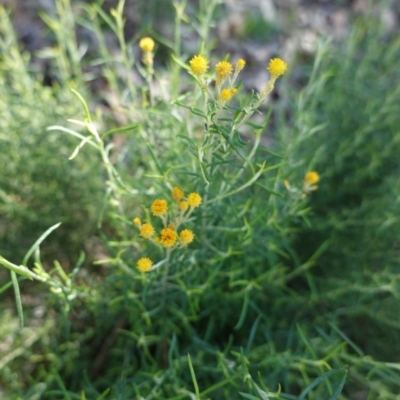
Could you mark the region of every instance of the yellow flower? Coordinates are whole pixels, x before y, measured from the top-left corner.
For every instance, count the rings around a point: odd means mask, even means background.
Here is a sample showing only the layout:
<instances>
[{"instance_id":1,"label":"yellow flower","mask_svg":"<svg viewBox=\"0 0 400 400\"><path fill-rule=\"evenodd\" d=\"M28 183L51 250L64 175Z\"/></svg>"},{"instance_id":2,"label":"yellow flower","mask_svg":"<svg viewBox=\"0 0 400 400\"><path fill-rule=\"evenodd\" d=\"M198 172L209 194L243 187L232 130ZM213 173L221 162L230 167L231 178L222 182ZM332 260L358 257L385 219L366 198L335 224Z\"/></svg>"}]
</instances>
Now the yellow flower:
<instances>
[{"instance_id":1,"label":"yellow flower","mask_svg":"<svg viewBox=\"0 0 400 400\"><path fill-rule=\"evenodd\" d=\"M201 203L202 202L202 198L198 193L194 192L189 194L187 201L190 206L194 208L198 207Z\"/></svg>"},{"instance_id":2,"label":"yellow flower","mask_svg":"<svg viewBox=\"0 0 400 400\"><path fill-rule=\"evenodd\" d=\"M225 89L221 90L220 96L220 100L224 102L225 102L229 101L232 97L237 91L237 89L236 88L233 88L229 89Z\"/></svg>"},{"instance_id":3,"label":"yellow flower","mask_svg":"<svg viewBox=\"0 0 400 400\"><path fill-rule=\"evenodd\" d=\"M190 243L194 240L194 235L192 231L188 229L184 229L184 230L180 232L180 240L182 245L186 245Z\"/></svg>"},{"instance_id":4,"label":"yellow flower","mask_svg":"<svg viewBox=\"0 0 400 400\"><path fill-rule=\"evenodd\" d=\"M309 185L312 185L316 183L320 180L320 178L319 174L315 171L310 171L305 174L304 179L305 183Z\"/></svg>"},{"instance_id":5,"label":"yellow flower","mask_svg":"<svg viewBox=\"0 0 400 400\"><path fill-rule=\"evenodd\" d=\"M152 263L151 259L150 259L146 257L142 257L144 258L140 258L137 263L137 267L140 272L147 272L151 270L152 266L153 263Z\"/></svg>"},{"instance_id":6,"label":"yellow flower","mask_svg":"<svg viewBox=\"0 0 400 400\"><path fill-rule=\"evenodd\" d=\"M137 226L140 226L141 225L141 221L139 217L138 219L137 217L133 219L133 223Z\"/></svg>"},{"instance_id":7,"label":"yellow flower","mask_svg":"<svg viewBox=\"0 0 400 400\"><path fill-rule=\"evenodd\" d=\"M151 208L152 212L154 216L162 216L168 209L167 201L163 199L157 199L152 203Z\"/></svg>"},{"instance_id":8,"label":"yellow flower","mask_svg":"<svg viewBox=\"0 0 400 400\"><path fill-rule=\"evenodd\" d=\"M236 74L240 72L245 66L246 65L246 61L244 59L240 59L236 62L236 66L235 70Z\"/></svg>"},{"instance_id":9,"label":"yellow flower","mask_svg":"<svg viewBox=\"0 0 400 400\"><path fill-rule=\"evenodd\" d=\"M179 208L183 211L187 210L188 206L189 208L189 203L186 201L181 201L179 204Z\"/></svg>"},{"instance_id":10,"label":"yellow flower","mask_svg":"<svg viewBox=\"0 0 400 400\"><path fill-rule=\"evenodd\" d=\"M155 44L154 40L152 38L148 37L145 37L141 39L139 43L139 46L143 52L152 52L154 48Z\"/></svg>"},{"instance_id":11,"label":"yellow flower","mask_svg":"<svg viewBox=\"0 0 400 400\"><path fill-rule=\"evenodd\" d=\"M221 82L222 81L228 77L230 75L231 75L233 69L232 69L232 64L226 61L222 61L218 63L217 63L215 67L216 77L217 75L217 80Z\"/></svg>"},{"instance_id":12,"label":"yellow flower","mask_svg":"<svg viewBox=\"0 0 400 400\"><path fill-rule=\"evenodd\" d=\"M197 76L201 76L202 75L207 71L208 67L208 62L207 58L201 55L196 55L190 60L189 65L190 63L190 68L193 74Z\"/></svg>"},{"instance_id":13,"label":"yellow flower","mask_svg":"<svg viewBox=\"0 0 400 400\"><path fill-rule=\"evenodd\" d=\"M269 65L267 69L270 73L272 77L273 78L277 78L285 73L287 69L287 64L281 59L279 58L275 58L270 60Z\"/></svg>"},{"instance_id":14,"label":"yellow flower","mask_svg":"<svg viewBox=\"0 0 400 400\"><path fill-rule=\"evenodd\" d=\"M176 201L180 201L184 196L184 194L182 190L178 187L174 187L172 190L172 196Z\"/></svg>"},{"instance_id":15,"label":"yellow flower","mask_svg":"<svg viewBox=\"0 0 400 400\"><path fill-rule=\"evenodd\" d=\"M142 225L140 229L140 234L143 238L147 239L151 238L151 237L154 233L154 228L151 224L147 223L146 223Z\"/></svg>"},{"instance_id":16,"label":"yellow flower","mask_svg":"<svg viewBox=\"0 0 400 400\"><path fill-rule=\"evenodd\" d=\"M161 230L161 237L159 241L164 247L168 248L172 247L176 243L177 237L177 233L176 231L168 227Z\"/></svg>"}]
</instances>

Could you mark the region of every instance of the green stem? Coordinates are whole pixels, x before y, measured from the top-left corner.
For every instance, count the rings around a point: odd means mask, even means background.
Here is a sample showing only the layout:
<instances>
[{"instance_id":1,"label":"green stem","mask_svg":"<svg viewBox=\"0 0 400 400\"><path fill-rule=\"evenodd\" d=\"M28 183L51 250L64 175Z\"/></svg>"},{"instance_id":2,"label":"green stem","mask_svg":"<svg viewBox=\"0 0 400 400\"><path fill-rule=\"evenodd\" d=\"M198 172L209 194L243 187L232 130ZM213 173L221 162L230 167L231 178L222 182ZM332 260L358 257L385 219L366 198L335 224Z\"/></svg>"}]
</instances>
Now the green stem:
<instances>
[{"instance_id":1,"label":"green stem","mask_svg":"<svg viewBox=\"0 0 400 400\"><path fill-rule=\"evenodd\" d=\"M20 329L22 329L24 325L24 320L22 306L21 298L18 281L15 271L11 271L11 277L14 289L15 296L17 308L18 315L19 319L19 323Z\"/></svg>"}]
</instances>

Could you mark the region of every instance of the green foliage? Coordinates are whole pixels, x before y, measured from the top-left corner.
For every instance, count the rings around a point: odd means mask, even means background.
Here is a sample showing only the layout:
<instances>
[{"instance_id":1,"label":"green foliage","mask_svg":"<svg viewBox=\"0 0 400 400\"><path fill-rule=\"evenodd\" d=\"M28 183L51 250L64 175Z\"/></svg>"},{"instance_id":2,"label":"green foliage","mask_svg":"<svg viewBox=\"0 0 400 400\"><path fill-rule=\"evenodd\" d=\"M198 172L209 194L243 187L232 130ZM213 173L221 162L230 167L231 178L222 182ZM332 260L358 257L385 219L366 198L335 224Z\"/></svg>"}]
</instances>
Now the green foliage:
<instances>
[{"instance_id":1,"label":"green foliage","mask_svg":"<svg viewBox=\"0 0 400 400\"><path fill-rule=\"evenodd\" d=\"M230 102L223 102L212 71L201 76L190 72L189 56L181 48L181 32L186 27L185 1L175 4L176 13L172 63L166 71L155 68L152 62L158 51L137 60L131 43L124 41L124 0L108 13L97 3L80 5L79 23L94 33L99 43L95 60L82 60L72 31L75 24L68 0L58 0L58 15L45 18L59 45L43 52L51 57L62 86L44 87L33 79L13 38L4 40L0 79L5 96L0 148L10 159L0 166L8 173L1 177L1 212L10 227L3 232L10 245L1 250L0 264L12 272L12 285L7 280L0 288L1 294L14 285L18 305L24 308L26 326L19 334L16 319L8 311L0 317L0 337L12 336L14 343L0 356L0 380L9 398L78 399L313 399L352 399L355 393L369 393L370 398L395 399L399 388L396 333L399 328L396 320L398 281L395 243L398 235L396 209L397 179L398 89L389 89L398 79L399 42L393 39L384 50L380 44L387 34L376 35L370 20L360 21L346 49L325 45L318 54L309 84L298 97L286 100L295 112L289 124L280 115L280 104L257 124L252 118L264 101L264 95L242 93L239 74L235 86L240 90ZM170 248L140 235L140 223L152 223L157 233L171 222L179 234L181 226L193 230L196 240L188 245ZM179 206L172 197L172 187L203 196L201 205L179 213L176 220L155 216L150 207L155 199L166 199L170 217ZM53 258L72 252L73 268L65 268L39 253L38 245L58 238L53 233L41 243L63 216L68 216L63 247L56 241ZM200 52L207 56L210 22L219 1L205 0L200 3L195 26ZM90 96L83 67L90 62L100 67L92 73L104 81L108 91L102 94L109 107L100 109L98 98ZM40 295L38 308L29 308L22 293L29 290L26 278L37 280L50 289L45 299ZM92 234L95 221L100 230L97 246L88 249L88 257L96 260L89 269L77 251ZM277 148L263 146L262 136L273 114ZM24 253L33 240L14 249L18 236L29 237L26 232L39 238L19 267L18 255ZM117 60L105 41L104 26L114 33L120 49ZM318 191L303 178L311 169L321 174ZM138 272L137 261L146 256L155 263L149 273ZM263 92L269 95L275 81L268 81ZM2 31L4 38L13 33L10 27ZM25 269L31 255L34 268ZM136 70L138 80L126 72ZM288 85L281 77L276 85Z\"/></svg>"},{"instance_id":2,"label":"green foliage","mask_svg":"<svg viewBox=\"0 0 400 400\"><path fill-rule=\"evenodd\" d=\"M321 172L320 190L313 196L311 203L313 214L309 225L293 242L294 249L303 259L307 259L319 244L329 242L328 246L313 268L313 282L299 279L291 284L311 292L319 305L318 312L326 318L345 329L348 340L357 343L357 354L396 363L400 349L393 343L400 327L395 321L399 304L397 299L399 222L397 208L399 190L397 157L400 137L399 129L400 117L395 111L400 99L400 92L394 83L399 80L400 74L395 61L400 55L400 41L387 32L377 21L366 18L358 20L347 44L338 50L328 45L322 50L307 88L301 95L293 131L285 135L283 147L292 147L292 157L298 160L299 167L316 169ZM380 376L382 390L397 392L399 381ZM288 174L298 175L293 169Z\"/></svg>"},{"instance_id":3,"label":"green foliage","mask_svg":"<svg viewBox=\"0 0 400 400\"><path fill-rule=\"evenodd\" d=\"M49 125L73 116L78 110L68 89L44 86L39 82L42 77L31 74L28 69L29 59L27 55L20 53L9 21L5 11L1 8L0 65L1 72L0 81L0 154L0 215L0 250L2 255L21 261L23 253L48 227L58 222L64 223L43 249L54 257L69 261L72 254L79 252L86 238L90 237L94 229L95 216L101 184L98 174L98 163L94 154L88 154L77 163L76 168L69 168L68 156L74 143L68 136L45 130Z\"/></svg>"}]
</instances>

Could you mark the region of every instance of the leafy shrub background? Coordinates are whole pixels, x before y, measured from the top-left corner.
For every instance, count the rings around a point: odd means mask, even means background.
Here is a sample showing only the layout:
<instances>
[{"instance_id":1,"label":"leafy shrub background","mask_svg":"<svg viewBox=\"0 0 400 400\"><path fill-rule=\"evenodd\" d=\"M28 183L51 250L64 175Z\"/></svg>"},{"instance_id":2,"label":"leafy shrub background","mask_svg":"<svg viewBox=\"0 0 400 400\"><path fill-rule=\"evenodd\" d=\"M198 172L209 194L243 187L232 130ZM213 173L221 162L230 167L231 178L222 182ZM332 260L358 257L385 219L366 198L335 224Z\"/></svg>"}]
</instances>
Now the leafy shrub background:
<instances>
[{"instance_id":1,"label":"leafy shrub background","mask_svg":"<svg viewBox=\"0 0 400 400\"><path fill-rule=\"evenodd\" d=\"M108 114L102 113L84 85L83 61L77 57L72 36L63 56L68 63L58 63L59 77L65 83L78 88L90 105L93 118L106 143L116 147L110 154L125 186L108 180L93 149L85 146L73 161L64 162L78 143L68 136L45 130L48 125L65 125L68 118L83 119L81 107L66 88L41 86L28 72L15 69L7 55L21 56L16 46L3 54L2 81L8 112L2 119L2 147L12 160L27 160L27 164L0 160L11 173L2 176L2 217L7 223L1 255L17 263L33 239L67 214L70 231L62 231L62 245L53 248L56 257L66 253L73 261L64 285L69 291L49 294L46 299L26 304L27 327L18 334L15 315L7 311L1 315L1 336L13 342L1 358L1 383L8 398L96 398L145 399L214 398L277 398L278 384L282 385L281 399L369 398L396 399L400 382L396 372L398 288L397 146L398 140L398 74L399 42L381 29L377 35L376 22L361 18L346 46L322 43L306 88L273 107L271 130L275 140L273 148L261 144L237 181L237 188L249 181L264 161L269 168L252 186L201 208L192 223L197 239L187 252L174 253L169 276L161 270L146 276L135 272L136 258L147 253L159 258L162 254L139 238L130 221L137 214L143 218L154 197L169 196L170 187L176 183L186 191L206 191L195 155L196 135L203 129L204 121L171 100L201 108L201 94L193 81L174 63L169 73L184 77L188 92L168 91L179 98L159 94L153 105L148 86L130 92L131 78L117 71L108 49L100 49L101 73L118 100L113 109L123 123L117 124ZM218 168L207 190L209 199L216 198L234 181L240 159L232 153L233 161ZM292 187L301 187L304 173L312 169L321 172L320 190L305 198L288 192L282 180L289 179ZM80 246L92 233L99 216L103 215L102 244L89 255L98 261L89 267L79 256ZM114 14L115 25L109 23L95 5L87 7L94 28L108 25L118 36L123 30L121 8ZM249 126L234 148L246 156L263 130ZM52 17L54 34L60 41L63 17L74 14L62 0L59 17ZM128 45L119 61L128 69L134 59ZM50 270L52 258L36 256L35 261ZM202 2L200 25L209 18ZM29 242L19 249L19 234ZM349 367L346 386L343 391L345 366ZM194 144L182 137L191 133ZM236 106L245 105L243 94ZM204 31L200 43L209 36ZM33 287L23 284L23 292ZM17 59L17 66L27 64ZM284 89L288 82L278 82ZM3 135L6 129L14 136Z\"/></svg>"},{"instance_id":2,"label":"leafy shrub background","mask_svg":"<svg viewBox=\"0 0 400 400\"><path fill-rule=\"evenodd\" d=\"M95 155L88 153L73 168L69 168L68 158L74 142L71 138L57 133L46 131L47 127L74 115L78 110L76 102L69 90L65 86L65 82L60 82L62 87L46 87L41 83L43 76L35 76L29 72L29 58L27 54L21 54L5 10L1 9L1 46L0 67L2 71L0 81L1 88L0 143L0 168L2 172L0 176L0 251L3 256L22 261L22 256L37 238L50 226L57 222L63 222L62 227L41 249L60 261L71 262L71 253L79 253L84 241L93 234L102 185L101 178L98 174L99 164Z\"/></svg>"},{"instance_id":3,"label":"leafy shrub background","mask_svg":"<svg viewBox=\"0 0 400 400\"><path fill-rule=\"evenodd\" d=\"M319 291L326 300L335 296L335 309L329 309L335 318L347 325L352 321L363 329L355 329L351 336L369 354L380 360L396 361L399 351L392 346L398 327L393 321L397 306L395 296L397 290L399 223L397 208L399 187L397 183L398 165L395 161L399 148L399 117L394 111L400 95L398 87L392 85L400 76L393 60L399 55L400 43L398 39L384 33L382 25L374 32L372 20L360 19L356 24L352 35L342 50L324 56L321 60L320 78L305 91L299 109L301 129L306 133L297 151L302 158L316 167L324 176L321 190L312 199L313 216L311 227L303 232L296 240L295 247L305 254L313 251L310 245L328 240L329 244L313 272L319 279ZM377 334L385 344L384 348L368 338ZM390 46L386 49L381 43L390 39ZM320 127L312 134L313 127Z\"/></svg>"}]
</instances>

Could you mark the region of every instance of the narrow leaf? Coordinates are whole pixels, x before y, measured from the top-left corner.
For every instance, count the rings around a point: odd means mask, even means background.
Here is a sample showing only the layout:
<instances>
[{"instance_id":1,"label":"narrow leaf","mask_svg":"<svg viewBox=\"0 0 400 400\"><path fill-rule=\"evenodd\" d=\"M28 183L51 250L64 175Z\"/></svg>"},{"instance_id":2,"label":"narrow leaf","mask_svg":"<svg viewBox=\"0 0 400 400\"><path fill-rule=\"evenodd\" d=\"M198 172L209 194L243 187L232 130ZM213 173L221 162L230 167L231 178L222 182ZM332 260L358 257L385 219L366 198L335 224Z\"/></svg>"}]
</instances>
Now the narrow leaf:
<instances>
[{"instance_id":1,"label":"narrow leaf","mask_svg":"<svg viewBox=\"0 0 400 400\"><path fill-rule=\"evenodd\" d=\"M109 135L116 133L120 133L136 129L139 127L139 124L133 124L128 126L116 128L106 131L105 133L101 135L103 138Z\"/></svg>"},{"instance_id":2,"label":"narrow leaf","mask_svg":"<svg viewBox=\"0 0 400 400\"><path fill-rule=\"evenodd\" d=\"M80 93L75 90L71 88L70 87L71 92L78 98L82 105L84 109L85 116L88 122L92 122L91 117L88 106L86 102Z\"/></svg>"},{"instance_id":3,"label":"narrow leaf","mask_svg":"<svg viewBox=\"0 0 400 400\"><path fill-rule=\"evenodd\" d=\"M147 142L147 147L150 153L152 158L156 165L158 171L162 176L164 173L164 172L159 161L152 148L150 144L150 143Z\"/></svg>"},{"instance_id":4,"label":"narrow leaf","mask_svg":"<svg viewBox=\"0 0 400 400\"><path fill-rule=\"evenodd\" d=\"M25 266L30 257L33 253L39 246L48 235L53 231L58 228L61 224L62 223L57 223L45 231L39 238L32 246L28 251L25 256L21 264Z\"/></svg>"},{"instance_id":5,"label":"narrow leaf","mask_svg":"<svg viewBox=\"0 0 400 400\"><path fill-rule=\"evenodd\" d=\"M339 395L342 391L344 387L346 380L348 372L348 370L346 366L346 370L337 388L333 394L329 399L330 400L336 400Z\"/></svg>"},{"instance_id":6,"label":"narrow leaf","mask_svg":"<svg viewBox=\"0 0 400 400\"><path fill-rule=\"evenodd\" d=\"M303 390L303 392L299 395L298 400L303 400L308 393L326 379L330 376L340 371L347 367L340 367L342 368L331 370L329 371L320 376L311 383L307 388Z\"/></svg>"},{"instance_id":7,"label":"narrow leaf","mask_svg":"<svg viewBox=\"0 0 400 400\"><path fill-rule=\"evenodd\" d=\"M194 387L195 388L196 400L200 400L200 396L199 389L197 381L193 367L191 360L190 354L188 354L188 362L191 375Z\"/></svg>"},{"instance_id":8,"label":"narrow leaf","mask_svg":"<svg viewBox=\"0 0 400 400\"><path fill-rule=\"evenodd\" d=\"M245 124L246 125L247 125L255 129L259 130L264 129L264 126L259 125L254 123L250 121L246 121Z\"/></svg>"},{"instance_id":9,"label":"narrow leaf","mask_svg":"<svg viewBox=\"0 0 400 400\"><path fill-rule=\"evenodd\" d=\"M280 193L273 190L258 182L255 182L256 185L260 186L264 189L271 194L275 195L279 197L284 198L284 196Z\"/></svg>"}]
</instances>

